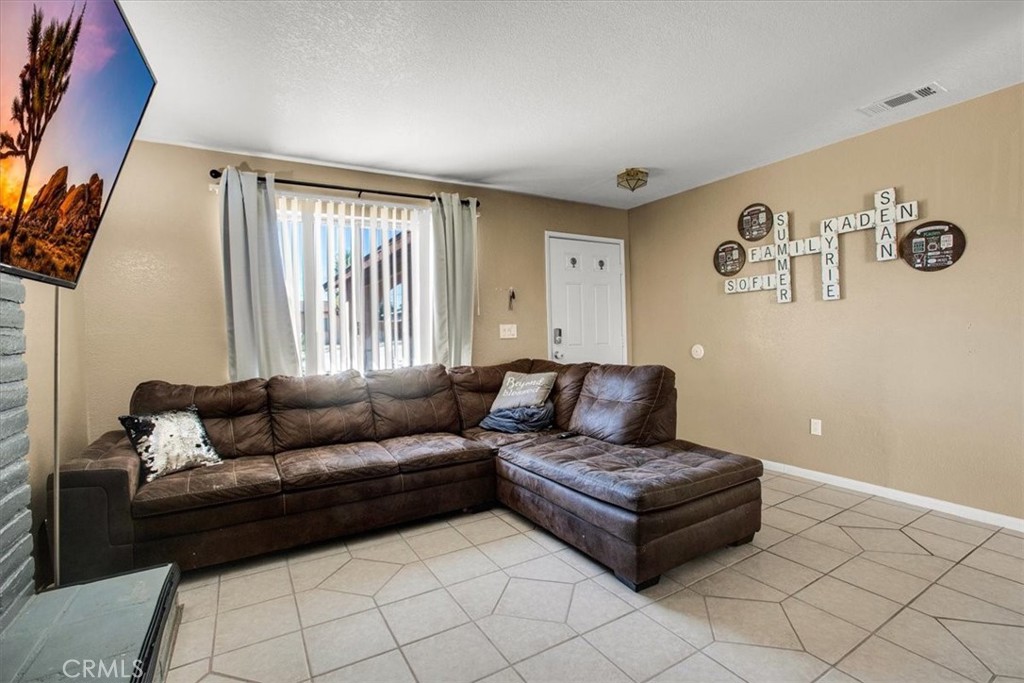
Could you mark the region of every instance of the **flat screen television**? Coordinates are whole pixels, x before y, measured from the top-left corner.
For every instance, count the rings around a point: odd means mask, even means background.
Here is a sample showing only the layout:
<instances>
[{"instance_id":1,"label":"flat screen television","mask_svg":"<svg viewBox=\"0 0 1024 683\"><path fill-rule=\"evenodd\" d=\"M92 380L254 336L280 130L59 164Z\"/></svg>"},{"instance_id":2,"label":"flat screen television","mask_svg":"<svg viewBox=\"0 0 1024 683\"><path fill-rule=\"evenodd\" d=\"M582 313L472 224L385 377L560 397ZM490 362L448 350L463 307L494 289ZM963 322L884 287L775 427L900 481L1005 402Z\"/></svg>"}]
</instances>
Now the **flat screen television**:
<instances>
[{"instance_id":1,"label":"flat screen television","mask_svg":"<svg viewBox=\"0 0 1024 683\"><path fill-rule=\"evenodd\" d=\"M76 286L124 162L155 85L154 78L116 0L3 0L0 4L0 271L71 288Z\"/></svg>"}]
</instances>

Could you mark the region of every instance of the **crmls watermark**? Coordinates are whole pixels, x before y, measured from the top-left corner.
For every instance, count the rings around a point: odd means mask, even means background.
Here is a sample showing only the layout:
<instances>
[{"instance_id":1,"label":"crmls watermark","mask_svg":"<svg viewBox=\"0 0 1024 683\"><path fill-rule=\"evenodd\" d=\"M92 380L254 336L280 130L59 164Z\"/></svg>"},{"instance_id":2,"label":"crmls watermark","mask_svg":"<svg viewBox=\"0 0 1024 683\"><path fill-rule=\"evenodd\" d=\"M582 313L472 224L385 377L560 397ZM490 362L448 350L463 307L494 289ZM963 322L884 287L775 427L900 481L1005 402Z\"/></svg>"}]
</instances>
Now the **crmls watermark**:
<instances>
[{"instance_id":1,"label":"crmls watermark","mask_svg":"<svg viewBox=\"0 0 1024 683\"><path fill-rule=\"evenodd\" d=\"M64 662L62 668L63 675L68 679L99 680L109 681L116 680L129 680L133 677L140 678L143 673L142 660L113 659L107 660L79 659L69 659Z\"/></svg>"}]
</instances>

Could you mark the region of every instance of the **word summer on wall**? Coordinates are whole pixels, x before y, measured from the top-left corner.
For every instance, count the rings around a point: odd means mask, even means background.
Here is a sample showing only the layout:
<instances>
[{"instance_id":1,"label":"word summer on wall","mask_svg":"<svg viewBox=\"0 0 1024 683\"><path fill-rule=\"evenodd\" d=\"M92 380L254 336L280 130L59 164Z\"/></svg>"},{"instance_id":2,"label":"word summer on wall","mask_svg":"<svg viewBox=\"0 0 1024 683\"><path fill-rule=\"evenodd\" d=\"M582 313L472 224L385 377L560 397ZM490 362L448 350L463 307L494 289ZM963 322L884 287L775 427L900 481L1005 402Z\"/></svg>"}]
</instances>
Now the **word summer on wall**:
<instances>
[{"instance_id":1,"label":"word summer on wall","mask_svg":"<svg viewBox=\"0 0 1024 683\"><path fill-rule=\"evenodd\" d=\"M793 257L819 254L821 266L821 285L822 299L828 301L840 300L841 296L839 265L839 236L844 233L874 229L877 261L897 260L897 224L918 219L918 201L897 203L895 188L889 188L874 193L874 209L828 218L820 221L820 235L799 240L790 240L788 211L774 214L773 227L773 244L748 248L748 260L752 262L774 261L775 273L728 279L724 283L725 294L731 294L770 290L775 290L777 303L789 303L794 301L790 265Z\"/></svg>"}]
</instances>

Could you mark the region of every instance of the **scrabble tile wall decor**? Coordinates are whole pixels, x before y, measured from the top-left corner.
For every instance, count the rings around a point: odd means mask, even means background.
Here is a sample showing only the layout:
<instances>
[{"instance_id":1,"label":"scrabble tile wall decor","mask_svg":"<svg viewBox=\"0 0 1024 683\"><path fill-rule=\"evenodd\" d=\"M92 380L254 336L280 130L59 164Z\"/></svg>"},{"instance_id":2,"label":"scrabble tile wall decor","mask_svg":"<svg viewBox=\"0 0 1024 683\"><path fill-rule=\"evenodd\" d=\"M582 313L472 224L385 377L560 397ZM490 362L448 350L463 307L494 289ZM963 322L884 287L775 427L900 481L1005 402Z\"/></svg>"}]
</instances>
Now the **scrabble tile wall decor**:
<instances>
[{"instance_id":1,"label":"scrabble tile wall decor","mask_svg":"<svg viewBox=\"0 0 1024 683\"><path fill-rule=\"evenodd\" d=\"M820 262L820 290L823 301L841 300L840 245L842 236L848 233L870 230L874 237L876 261L892 261L901 257L914 268L921 270L937 270L953 264L962 254L965 247L963 232L952 223L932 222L914 229L898 245L897 224L918 219L918 201L898 203L895 188L887 188L874 193L874 208L826 218L819 222L817 235L801 239L792 239L788 211L772 214L765 203L750 204L740 215L738 226L741 236L748 241L757 241L772 233L772 243L747 248L746 259L752 263L773 262L773 273L724 280L724 292L728 294L775 290L777 303L792 303L795 298L790 266L792 258L817 254ZM744 262L733 253L726 259L725 253L742 245L733 241L720 244L715 255L715 267L723 275L736 274ZM733 269L721 267L727 259Z\"/></svg>"},{"instance_id":2,"label":"scrabble tile wall decor","mask_svg":"<svg viewBox=\"0 0 1024 683\"><path fill-rule=\"evenodd\" d=\"M776 297L778 303L788 303L792 301L792 294L790 274L789 229L788 213L783 212L775 215L773 221L773 235L775 250Z\"/></svg>"}]
</instances>

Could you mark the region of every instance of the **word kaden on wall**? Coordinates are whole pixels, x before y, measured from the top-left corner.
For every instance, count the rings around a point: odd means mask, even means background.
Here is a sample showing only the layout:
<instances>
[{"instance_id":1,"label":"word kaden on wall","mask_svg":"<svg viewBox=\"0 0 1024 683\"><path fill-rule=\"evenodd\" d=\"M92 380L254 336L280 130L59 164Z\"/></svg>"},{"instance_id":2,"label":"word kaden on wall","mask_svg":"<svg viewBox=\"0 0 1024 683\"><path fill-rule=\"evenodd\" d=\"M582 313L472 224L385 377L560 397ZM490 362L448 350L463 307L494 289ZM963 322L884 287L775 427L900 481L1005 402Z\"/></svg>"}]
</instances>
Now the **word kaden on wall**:
<instances>
[{"instance_id":1,"label":"word kaden on wall","mask_svg":"<svg viewBox=\"0 0 1024 683\"><path fill-rule=\"evenodd\" d=\"M819 254L821 266L821 292L823 300L832 301L841 299L839 264L840 234L869 230L874 230L876 261L897 260L897 224L918 219L918 201L897 203L895 188L888 188L874 193L874 209L824 219L820 223L819 235L799 240L790 240L788 211L774 214L772 244L750 247L746 256L750 262L774 261L775 273L727 279L724 283L724 289L727 294L775 290L777 303L789 303L793 301L793 285L791 277L791 258Z\"/></svg>"}]
</instances>

